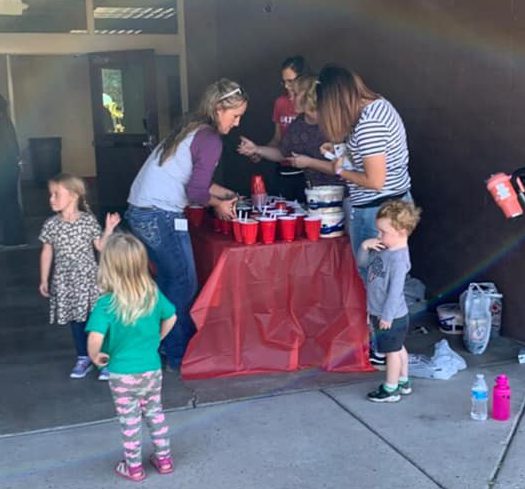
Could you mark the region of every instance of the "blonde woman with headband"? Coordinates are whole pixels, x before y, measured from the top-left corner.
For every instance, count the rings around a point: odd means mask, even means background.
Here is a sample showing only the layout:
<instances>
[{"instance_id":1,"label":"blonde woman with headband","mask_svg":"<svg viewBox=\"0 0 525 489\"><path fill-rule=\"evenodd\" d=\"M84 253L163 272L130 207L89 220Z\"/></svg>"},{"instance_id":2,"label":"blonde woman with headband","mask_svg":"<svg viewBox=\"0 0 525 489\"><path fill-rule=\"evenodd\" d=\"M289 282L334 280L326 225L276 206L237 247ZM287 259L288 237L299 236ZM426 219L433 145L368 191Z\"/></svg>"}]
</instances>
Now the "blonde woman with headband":
<instances>
[{"instance_id":1,"label":"blonde woman with headband","mask_svg":"<svg viewBox=\"0 0 525 489\"><path fill-rule=\"evenodd\" d=\"M40 260L40 281L39 290L42 296L49 298L50 310L50 324L70 325L77 355L77 361L70 374L70 378L84 378L92 368L87 351L87 336L85 329L88 316L98 297L99 293L96 281L97 265L94 250L101 251L106 241L120 221L119 214L107 214L104 233L87 203L85 182L81 179L70 174L61 174L49 180L50 205L55 215L46 220L38 239L43 243ZM107 380L108 372L101 369L99 376L99 380Z\"/></svg>"},{"instance_id":2,"label":"blonde woman with headband","mask_svg":"<svg viewBox=\"0 0 525 489\"><path fill-rule=\"evenodd\" d=\"M223 147L221 137L238 125L247 108L248 97L238 83L224 78L208 86L192 120L178 132L173 132L153 151L133 182L128 200L129 206L126 217L132 231L145 245L150 259L156 265L157 273L156 280L160 289L177 308L179 319L178 327L164 340L163 345L168 368L178 370L188 342L195 330L189 311L197 291L197 280L191 242L184 213L185 206L192 203L213 207L219 218L228 219L235 217L235 193L213 182L213 173L219 161Z\"/></svg>"},{"instance_id":3,"label":"blonde woman with headband","mask_svg":"<svg viewBox=\"0 0 525 489\"><path fill-rule=\"evenodd\" d=\"M110 237L102 254L98 276L99 284L103 294L98 300L88 323L88 351L94 364L109 369L109 385L120 424L125 458L114 467L116 474L131 481L141 481L146 477L141 454L141 419L145 418L154 447L150 462L160 474L168 474L174 471L170 448L169 428L164 415L161 402L162 374L160 357L158 351L160 342L172 329L176 321L175 308L159 290L149 274L146 249L140 241L130 234L116 233Z\"/></svg>"}]
</instances>

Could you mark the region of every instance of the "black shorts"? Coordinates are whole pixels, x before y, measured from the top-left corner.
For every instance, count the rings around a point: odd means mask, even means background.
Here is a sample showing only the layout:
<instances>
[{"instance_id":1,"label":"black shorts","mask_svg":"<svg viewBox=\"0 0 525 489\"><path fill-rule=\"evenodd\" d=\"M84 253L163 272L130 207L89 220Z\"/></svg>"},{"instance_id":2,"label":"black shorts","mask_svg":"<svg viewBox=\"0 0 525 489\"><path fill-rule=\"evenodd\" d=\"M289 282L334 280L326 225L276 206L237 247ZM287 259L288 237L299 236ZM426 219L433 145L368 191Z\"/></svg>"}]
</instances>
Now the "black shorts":
<instances>
[{"instance_id":1,"label":"black shorts","mask_svg":"<svg viewBox=\"0 0 525 489\"><path fill-rule=\"evenodd\" d=\"M393 320L392 325L390 329L379 329L379 317L370 315L370 317L374 332L377 345L377 351L380 353L388 353L400 351L404 344L408 331L409 323L409 319L408 315Z\"/></svg>"}]
</instances>

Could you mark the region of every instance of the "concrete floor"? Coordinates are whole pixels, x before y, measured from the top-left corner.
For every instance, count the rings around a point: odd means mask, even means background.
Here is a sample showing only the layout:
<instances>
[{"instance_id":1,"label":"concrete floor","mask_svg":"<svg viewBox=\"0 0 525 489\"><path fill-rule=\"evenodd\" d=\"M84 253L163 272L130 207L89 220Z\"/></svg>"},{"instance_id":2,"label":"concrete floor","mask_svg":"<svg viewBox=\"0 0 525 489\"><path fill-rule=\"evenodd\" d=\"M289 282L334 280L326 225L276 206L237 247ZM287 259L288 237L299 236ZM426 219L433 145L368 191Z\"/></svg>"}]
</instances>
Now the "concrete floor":
<instances>
[{"instance_id":1,"label":"concrete floor","mask_svg":"<svg viewBox=\"0 0 525 489\"><path fill-rule=\"evenodd\" d=\"M473 488L524 489L522 451L525 444L525 431L520 425L525 407L525 378L516 359L519 344L504 338L495 339L483 356L468 355L463 348L460 337L447 336L451 346L467 360L469 368L447 381L415 380L415 394L397 405L370 405L364 395L382 379L383 373L355 374L333 374L311 369L291 374L260 375L184 382L175 374L165 373L164 401L171 427L177 468L175 475L163 478L151 472L143 487L239 488L337 488ZM68 376L74 357L69 331L47 325L47 302L37 294L39 249L34 237L44 216L31 216L32 243L24 250L0 250L0 385L4 386L0 402L0 488L98 488L129 487L129 483L113 477L112 466L120 456L120 439L107 384L97 380L95 372L84 380L71 380ZM469 418L469 390L475 372L485 372L490 383L500 371L508 374L513 388L513 418L508 422L473 423ZM410 352L431 354L434 343L441 337L432 313L418 317L413 326L426 325L430 334L411 333L407 341Z\"/></svg>"}]
</instances>

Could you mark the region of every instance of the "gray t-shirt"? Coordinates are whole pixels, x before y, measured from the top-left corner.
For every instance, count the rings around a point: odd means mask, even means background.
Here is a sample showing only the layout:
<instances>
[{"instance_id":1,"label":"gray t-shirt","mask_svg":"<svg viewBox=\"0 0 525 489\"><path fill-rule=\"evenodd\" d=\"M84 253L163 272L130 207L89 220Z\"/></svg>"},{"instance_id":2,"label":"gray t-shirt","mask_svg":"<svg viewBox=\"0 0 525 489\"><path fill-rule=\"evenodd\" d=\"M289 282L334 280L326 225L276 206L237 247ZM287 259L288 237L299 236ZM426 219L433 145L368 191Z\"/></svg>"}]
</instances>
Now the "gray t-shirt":
<instances>
[{"instance_id":1,"label":"gray t-shirt","mask_svg":"<svg viewBox=\"0 0 525 489\"><path fill-rule=\"evenodd\" d=\"M406 276L411 267L409 249L406 247L401 249L376 251L374 250L366 251L360 248L358 258L359 266L367 266L367 305L368 313L386 321L390 321L405 316L408 312L404 294L404 287Z\"/></svg>"}]
</instances>

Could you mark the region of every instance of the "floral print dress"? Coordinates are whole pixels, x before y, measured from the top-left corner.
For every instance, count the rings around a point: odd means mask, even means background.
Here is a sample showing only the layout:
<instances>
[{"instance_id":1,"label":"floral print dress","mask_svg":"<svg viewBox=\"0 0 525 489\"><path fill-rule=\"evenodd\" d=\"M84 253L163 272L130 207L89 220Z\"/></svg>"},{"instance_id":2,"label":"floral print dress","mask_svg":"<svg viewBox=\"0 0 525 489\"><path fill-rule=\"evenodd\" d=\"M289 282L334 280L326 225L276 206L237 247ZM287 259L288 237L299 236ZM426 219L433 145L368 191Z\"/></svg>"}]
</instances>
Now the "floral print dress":
<instances>
[{"instance_id":1,"label":"floral print dress","mask_svg":"<svg viewBox=\"0 0 525 489\"><path fill-rule=\"evenodd\" d=\"M102 232L100 225L93 214L86 212L81 212L79 218L73 222L64 221L58 214L46 220L39 236L40 241L50 244L53 248L53 263L50 290L50 323L65 325L72 321L82 322L87 320L88 315L93 308L99 295L99 290L97 286L97 265L93 241L101 236Z\"/></svg>"}]
</instances>

